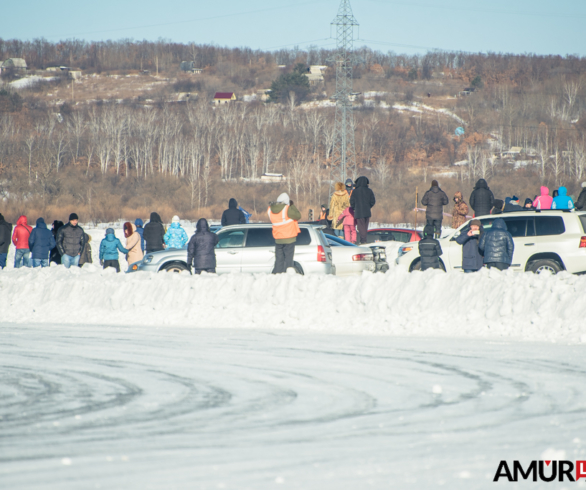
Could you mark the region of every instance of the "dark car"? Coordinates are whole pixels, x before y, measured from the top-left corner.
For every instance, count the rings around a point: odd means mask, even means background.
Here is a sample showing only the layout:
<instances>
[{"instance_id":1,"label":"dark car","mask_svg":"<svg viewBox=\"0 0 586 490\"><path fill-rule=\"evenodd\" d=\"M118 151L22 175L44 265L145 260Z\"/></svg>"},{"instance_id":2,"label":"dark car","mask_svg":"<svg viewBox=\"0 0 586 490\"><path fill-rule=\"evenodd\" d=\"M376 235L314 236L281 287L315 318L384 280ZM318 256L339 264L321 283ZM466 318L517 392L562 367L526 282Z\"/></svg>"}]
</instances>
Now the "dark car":
<instances>
[{"instance_id":1,"label":"dark car","mask_svg":"<svg viewBox=\"0 0 586 490\"><path fill-rule=\"evenodd\" d=\"M412 229L394 228L377 228L373 229L369 229L367 235L367 242L370 243L393 241L404 243L421 241L422 237L421 232Z\"/></svg>"}]
</instances>

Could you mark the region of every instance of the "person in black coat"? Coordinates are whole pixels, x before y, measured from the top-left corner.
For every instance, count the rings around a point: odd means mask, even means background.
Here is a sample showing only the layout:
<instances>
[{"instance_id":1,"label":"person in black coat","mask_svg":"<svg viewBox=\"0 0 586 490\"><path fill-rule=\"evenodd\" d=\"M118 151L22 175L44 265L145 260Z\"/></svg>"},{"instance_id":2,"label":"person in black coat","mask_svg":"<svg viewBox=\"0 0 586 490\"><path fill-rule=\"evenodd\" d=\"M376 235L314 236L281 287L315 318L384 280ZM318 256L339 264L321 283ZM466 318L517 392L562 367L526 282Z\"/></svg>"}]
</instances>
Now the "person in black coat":
<instances>
[{"instance_id":1,"label":"person in black coat","mask_svg":"<svg viewBox=\"0 0 586 490\"><path fill-rule=\"evenodd\" d=\"M150 220L144 228L143 237L146 243L146 252L154 252L163 250L165 248L164 241L165 230L160 217L157 212L152 212L150 216Z\"/></svg>"},{"instance_id":2,"label":"person in black coat","mask_svg":"<svg viewBox=\"0 0 586 490\"><path fill-rule=\"evenodd\" d=\"M441 226L443 218L443 207L449 203L448 197L443 190L440 189L437 180L433 180L431 186L430 190L427 191L423 197L421 203L427 207L426 212L426 224L434 227L436 236L439 237L441 232Z\"/></svg>"},{"instance_id":3,"label":"person in black coat","mask_svg":"<svg viewBox=\"0 0 586 490\"><path fill-rule=\"evenodd\" d=\"M420 255L421 270L424 271L430 268L437 269L441 269L440 261L439 257L443 254L439 241L434 238L435 228L431 225L426 225L423 230L424 238L418 242L419 253Z\"/></svg>"},{"instance_id":4,"label":"person in black coat","mask_svg":"<svg viewBox=\"0 0 586 490\"><path fill-rule=\"evenodd\" d=\"M494 205L494 196L484 179L479 179L476 184L474 189L470 196L469 203L474 212L475 217L486 215L490 213L491 209Z\"/></svg>"},{"instance_id":5,"label":"person in black coat","mask_svg":"<svg viewBox=\"0 0 586 490\"><path fill-rule=\"evenodd\" d=\"M50 263L53 262L60 266L61 262L61 255L56 245L51 251L50 254ZM51 233L52 233L54 238L56 239L59 229L65 224L59 220L54 220L52 227Z\"/></svg>"},{"instance_id":6,"label":"person in black coat","mask_svg":"<svg viewBox=\"0 0 586 490\"><path fill-rule=\"evenodd\" d=\"M519 198L515 196L511 197L513 198L506 198L505 200L505 204L503 209L503 213L515 212L524 211L523 207L519 205Z\"/></svg>"},{"instance_id":7,"label":"person in black coat","mask_svg":"<svg viewBox=\"0 0 586 490\"><path fill-rule=\"evenodd\" d=\"M503 219L499 218L493 222L491 229L482 234L479 241L479 250L484 256L484 263L489 268L496 268L502 271L508 269L512 263L514 248L514 242L511 234L507 229L506 223Z\"/></svg>"},{"instance_id":8,"label":"person in black coat","mask_svg":"<svg viewBox=\"0 0 586 490\"><path fill-rule=\"evenodd\" d=\"M493 203L493 207L490 211L491 216L492 215L498 215L503 213L504 205L505 205L504 201L499 199L495 199Z\"/></svg>"},{"instance_id":9,"label":"person in black coat","mask_svg":"<svg viewBox=\"0 0 586 490\"><path fill-rule=\"evenodd\" d=\"M479 250L479 239L483 232L483 228L480 220L475 219L470 222L470 230L466 233L461 233L455 240L458 244L463 245L463 252L462 268L465 273L475 272L481 269L483 265L483 258Z\"/></svg>"},{"instance_id":10,"label":"person in black coat","mask_svg":"<svg viewBox=\"0 0 586 490\"><path fill-rule=\"evenodd\" d=\"M3 269L6 265L6 261L9 247L11 242L12 230L12 224L8 223L4 218L2 214L0 214L0 269Z\"/></svg>"},{"instance_id":11,"label":"person in black coat","mask_svg":"<svg viewBox=\"0 0 586 490\"><path fill-rule=\"evenodd\" d=\"M238 208L238 204L235 198L231 198L229 201L229 208L222 213L221 223L222 227L231 225L240 224L246 224L246 219L244 213Z\"/></svg>"},{"instance_id":12,"label":"person in black coat","mask_svg":"<svg viewBox=\"0 0 586 490\"><path fill-rule=\"evenodd\" d=\"M575 209L581 211L582 211L586 210L586 181L581 184L582 188L581 192L575 204Z\"/></svg>"},{"instance_id":13,"label":"person in black coat","mask_svg":"<svg viewBox=\"0 0 586 490\"><path fill-rule=\"evenodd\" d=\"M210 273L215 273L216 263L215 247L219 240L219 236L210 231L208 223L206 219L202 218L197 223L196 228L196 232L191 238L188 245L188 254L187 263L190 268L193 266L195 274L199 274L203 271Z\"/></svg>"},{"instance_id":14,"label":"person in black coat","mask_svg":"<svg viewBox=\"0 0 586 490\"><path fill-rule=\"evenodd\" d=\"M530 198L526 198L526 199L524 203L524 210L527 211L534 211L535 209L535 207L533 205L533 200Z\"/></svg>"},{"instance_id":15,"label":"person in black coat","mask_svg":"<svg viewBox=\"0 0 586 490\"><path fill-rule=\"evenodd\" d=\"M371 208L375 205L376 201L373 191L368 187L369 181L367 177L361 176L355 181L355 187L350 198L350 205L354 210L354 214L360 237L360 243L367 243L367 234L369 222L371 215Z\"/></svg>"}]
</instances>

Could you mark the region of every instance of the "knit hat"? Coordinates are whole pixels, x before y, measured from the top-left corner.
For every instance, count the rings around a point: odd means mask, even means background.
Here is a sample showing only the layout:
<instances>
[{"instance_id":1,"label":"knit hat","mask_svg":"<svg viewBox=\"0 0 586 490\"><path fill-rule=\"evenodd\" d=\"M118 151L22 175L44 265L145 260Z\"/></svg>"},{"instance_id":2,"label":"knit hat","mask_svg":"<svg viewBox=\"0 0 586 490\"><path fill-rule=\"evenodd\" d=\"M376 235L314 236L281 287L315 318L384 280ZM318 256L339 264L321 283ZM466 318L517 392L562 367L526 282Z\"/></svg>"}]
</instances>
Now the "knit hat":
<instances>
[{"instance_id":1,"label":"knit hat","mask_svg":"<svg viewBox=\"0 0 586 490\"><path fill-rule=\"evenodd\" d=\"M172 223L178 223L180 222L180 218L176 215L172 217Z\"/></svg>"},{"instance_id":2,"label":"knit hat","mask_svg":"<svg viewBox=\"0 0 586 490\"><path fill-rule=\"evenodd\" d=\"M476 226L481 227L482 225L479 219L474 219L470 221L470 226Z\"/></svg>"},{"instance_id":3,"label":"knit hat","mask_svg":"<svg viewBox=\"0 0 586 490\"><path fill-rule=\"evenodd\" d=\"M353 184L353 183L352 179L348 178L347 180L346 178L345 184L347 187L351 187Z\"/></svg>"},{"instance_id":4,"label":"knit hat","mask_svg":"<svg viewBox=\"0 0 586 490\"><path fill-rule=\"evenodd\" d=\"M69 217L69 221L76 220L78 220L79 219L77 214L75 213L71 213Z\"/></svg>"},{"instance_id":5,"label":"knit hat","mask_svg":"<svg viewBox=\"0 0 586 490\"><path fill-rule=\"evenodd\" d=\"M433 236L435 232L435 228L433 225L429 224L425 226L423 232L424 236Z\"/></svg>"},{"instance_id":6,"label":"knit hat","mask_svg":"<svg viewBox=\"0 0 586 490\"><path fill-rule=\"evenodd\" d=\"M277 199L277 203L281 203L287 205L289 205L290 201L290 199L287 193L282 193Z\"/></svg>"},{"instance_id":7,"label":"knit hat","mask_svg":"<svg viewBox=\"0 0 586 490\"><path fill-rule=\"evenodd\" d=\"M527 204L531 204L532 206L533 200L530 198L526 198L524 204L524 206L527 206Z\"/></svg>"},{"instance_id":8,"label":"knit hat","mask_svg":"<svg viewBox=\"0 0 586 490\"><path fill-rule=\"evenodd\" d=\"M431 186L433 187L436 186L434 187L439 187L438 181L436 180L432 180Z\"/></svg>"},{"instance_id":9,"label":"knit hat","mask_svg":"<svg viewBox=\"0 0 586 490\"><path fill-rule=\"evenodd\" d=\"M586 188L586 181L584 182L582 182L581 186L582 188Z\"/></svg>"},{"instance_id":10,"label":"knit hat","mask_svg":"<svg viewBox=\"0 0 586 490\"><path fill-rule=\"evenodd\" d=\"M517 196L514 196L511 198L511 202L517 202L518 204L519 198Z\"/></svg>"},{"instance_id":11,"label":"knit hat","mask_svg":"<svg viewBox=\"0 0 586 490\"><path fill-rule=\"evenodd\" d=\"M113 229L111 228L107 228L106 231L106 235L110 234L114 235L115 233Z\"/></svg>"}]
</instances>

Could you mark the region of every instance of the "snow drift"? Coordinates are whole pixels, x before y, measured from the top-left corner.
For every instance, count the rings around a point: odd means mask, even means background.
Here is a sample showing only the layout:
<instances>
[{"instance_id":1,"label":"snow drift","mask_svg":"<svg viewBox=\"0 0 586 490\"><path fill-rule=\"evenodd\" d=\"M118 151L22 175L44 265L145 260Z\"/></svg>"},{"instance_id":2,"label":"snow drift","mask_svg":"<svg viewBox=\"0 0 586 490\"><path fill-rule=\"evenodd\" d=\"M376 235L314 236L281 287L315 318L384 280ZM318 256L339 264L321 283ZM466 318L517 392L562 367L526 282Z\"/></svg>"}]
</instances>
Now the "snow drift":
<instances>
[{"instance_id":1,"label":"snow drift","mask_svg":"<svg viewBox=\"0 0 586 490\"><path fill-rule=\"evenodd\" d=\"M0 316L3 322L42 323L97 324L203 327L236 327L262 329L295 329L324 332L421 336L449 336L581 342L586 340L586 303L581 299L586 286L586 277L561 273L556 276L483 270L475 274L448 274L438 271L408 273L402 268L393 268L386 274L365 273L358 277L313 276L253 274L201 275L150 273L118 274L112 269L103 270L89 263L82 268L6 269L0 273Z\"/></svg>"}]
</instances>

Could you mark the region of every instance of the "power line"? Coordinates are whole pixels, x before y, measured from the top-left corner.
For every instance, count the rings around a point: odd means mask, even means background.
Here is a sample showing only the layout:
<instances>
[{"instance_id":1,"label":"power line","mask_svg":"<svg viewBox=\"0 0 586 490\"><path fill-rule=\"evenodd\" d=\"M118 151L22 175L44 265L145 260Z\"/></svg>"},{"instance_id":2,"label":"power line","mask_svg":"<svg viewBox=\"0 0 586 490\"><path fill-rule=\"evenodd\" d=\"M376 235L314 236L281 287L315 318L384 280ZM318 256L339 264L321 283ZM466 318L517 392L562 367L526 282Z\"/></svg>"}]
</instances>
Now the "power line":
<instances>
[{"instance_id":1,"label":"power line","mask_svg":"<svg viewBox=\"0 0 586 490\"><path fill-rule=\"evenodd\" d=\"M296 46L304 44L308 44L321 41L327 41L332 40L332 42L325 44L328 45L333 44L333 42L332 38L320 38L322 39L317 39L309 41L298 42L284 45L268 47L267 50L276 49L293 46Z\"/></svg>"}]
</instances>

